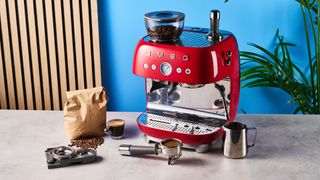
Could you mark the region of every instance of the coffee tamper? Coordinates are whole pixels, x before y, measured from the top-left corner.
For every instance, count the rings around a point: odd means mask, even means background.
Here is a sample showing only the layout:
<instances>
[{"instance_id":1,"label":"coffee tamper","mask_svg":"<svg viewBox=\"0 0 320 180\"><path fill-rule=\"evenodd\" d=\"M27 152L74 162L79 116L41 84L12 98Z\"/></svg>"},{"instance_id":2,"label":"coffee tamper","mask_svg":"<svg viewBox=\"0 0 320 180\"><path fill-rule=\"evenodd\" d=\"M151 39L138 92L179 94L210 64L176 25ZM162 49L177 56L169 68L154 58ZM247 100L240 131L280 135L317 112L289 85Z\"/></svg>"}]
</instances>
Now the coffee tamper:
<instances>
[{"instance_id":1,"label":"coffee tamper","mask_svg":"<svg viewBox=\"0 0 320 180\"><path fill-rule=\"evenodd\" d=\"M207 36L207 38L208 40L214 42L212 43L217 43L221 41L222 41L222 36L219 32L220 16L220 11L218 10L212 10L210 13L210 32Z\"/></svg>"},{"instance_id":2,"label":"coffee tamper","mask_svg":"<svg viewBox=\"0 0 320 180\"><path fill-rule=\"evenodd\" d=\"M168 158L168 165L173 165L175 160L179 158L182 154L181 149L182 144L180 140L176 139L167 139L163 140L159 143L157 143L153 146L143 146L133 145L123 144L119 146L119 151L121 155L132 156L139 156L143 155L150 154L160 155Z\"/></svg>"}]
</instances>

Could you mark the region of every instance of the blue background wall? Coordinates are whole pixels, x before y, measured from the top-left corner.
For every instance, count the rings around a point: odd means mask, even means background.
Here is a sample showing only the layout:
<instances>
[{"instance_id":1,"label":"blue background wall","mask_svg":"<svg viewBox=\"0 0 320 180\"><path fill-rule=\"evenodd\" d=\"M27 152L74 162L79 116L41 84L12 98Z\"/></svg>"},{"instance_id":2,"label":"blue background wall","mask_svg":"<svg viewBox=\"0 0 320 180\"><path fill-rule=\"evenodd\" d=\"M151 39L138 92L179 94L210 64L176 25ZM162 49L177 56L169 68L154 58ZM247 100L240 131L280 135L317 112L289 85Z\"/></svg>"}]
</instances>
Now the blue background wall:
<instances>
[{"instance_id":1,"label":"blue background wall","mask_svg":"<svg viewBox=\"0 0 320 180\"><path fill-rule=\"evenodd\" d=\"M232 31L237 38L240 50L254 50L246 43L251 42L270 48L274 44L273 38L277 28L279 29L281 34L285 35L286 40L299 45L291 50L299 66L305 67L306 56L305 45L305 40L303 28L303 21L298 3L292 0L262 0L258 1L250 0L230 0L227 4L220 0L203 0L199 1L183 0L161 0L156 1L138 0L99 0L99 8L101 47L103 82L108 91L110 100L108 106L108 110L127 111L143 111L145 106L144 82L143 78L136 76L132 74L132 64L133 54L137 41L146 34L144 23L143 15L147 12L159 10L172 10L186 13L185 26L209 27L209 11L212 9L219 9L221 13L221 21L220 25L221 29ZM240 113L242 109L248 113L292 113L295 106L286 104L290 97L283 92L279 90L271 88L257 88L249 89L241 89L241 94L239 108Z\"/></svg>"}]
</instances>

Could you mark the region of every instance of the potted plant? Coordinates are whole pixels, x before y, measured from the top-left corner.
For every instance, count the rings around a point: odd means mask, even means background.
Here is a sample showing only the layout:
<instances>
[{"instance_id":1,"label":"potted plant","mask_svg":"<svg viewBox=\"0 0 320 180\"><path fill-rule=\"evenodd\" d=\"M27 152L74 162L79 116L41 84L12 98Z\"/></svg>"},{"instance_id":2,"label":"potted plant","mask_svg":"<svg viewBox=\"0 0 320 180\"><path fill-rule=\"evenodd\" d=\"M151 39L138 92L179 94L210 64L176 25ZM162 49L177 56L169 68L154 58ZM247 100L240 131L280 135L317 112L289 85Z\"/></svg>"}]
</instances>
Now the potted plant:
<instances>
[{"instance_id":1,"label":"potted plant","mask_svg":"<svg viewBox=\"0 0 320 180\"><path fill-rule=\"evenodd\" d=\"M264 87L271 87L278 88L286 92L292 97L289 103L296 103L297 107L293 113L297 113L300 112L304 114L320 114L320 39L319 35L320 29L318 25L320 22L320 13L319 9L320 5L319 0L297 0L301 7L304 24L304 29L308 54L308 65L310 73L310 76L306 76L291 57L289 47L296 45L285 41L284 36L279 35L279 31L277 31L276 36L277 41L276 45L272 51L270 51L254 43L249 44L259 51L258 53L254 52L244 51L240 52L241 62L241 79L243 88Z\"/></svg>"}]
</instances>

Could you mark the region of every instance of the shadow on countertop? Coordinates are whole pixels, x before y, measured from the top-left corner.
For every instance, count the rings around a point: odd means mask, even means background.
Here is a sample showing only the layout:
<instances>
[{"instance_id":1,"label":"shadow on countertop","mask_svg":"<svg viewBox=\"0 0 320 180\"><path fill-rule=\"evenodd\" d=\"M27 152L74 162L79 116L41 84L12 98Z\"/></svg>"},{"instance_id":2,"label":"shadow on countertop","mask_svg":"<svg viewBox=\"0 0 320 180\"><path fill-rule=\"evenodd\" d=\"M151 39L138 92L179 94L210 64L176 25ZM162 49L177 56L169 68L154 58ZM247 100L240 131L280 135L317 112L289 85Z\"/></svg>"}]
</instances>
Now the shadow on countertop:
<instances>
[{"instance_id":1,"label":"shadow on countertop","mask_svg":"<svg viewBox=\"0 0 320 180\"><path fill-rule=\"evenodd\" d=\"M130 139L136 137L140 134L140 130L138 128L136 124L129 124L131 125L126 125L124 131L124 139Z\"/></svg>"}]
</instances>

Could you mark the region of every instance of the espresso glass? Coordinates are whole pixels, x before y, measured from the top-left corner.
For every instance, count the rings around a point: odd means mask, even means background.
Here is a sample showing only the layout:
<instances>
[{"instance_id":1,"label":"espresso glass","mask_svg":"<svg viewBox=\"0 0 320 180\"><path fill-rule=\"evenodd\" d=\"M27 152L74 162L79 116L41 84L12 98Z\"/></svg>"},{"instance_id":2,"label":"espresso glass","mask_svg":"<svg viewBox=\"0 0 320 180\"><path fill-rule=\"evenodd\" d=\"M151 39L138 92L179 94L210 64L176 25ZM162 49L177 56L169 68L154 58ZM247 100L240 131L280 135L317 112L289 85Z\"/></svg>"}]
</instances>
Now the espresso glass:
<instances>
[{"instance_id":1,"label":"espresso glass","mask_svg":"<svg viewBox=\"0 0 320 180\"><path fill-rule=\"evenodd\" d=\"M124 135L124 131L125 121L121 119L112 119L107 122L107 133L111 135L112 139L122 139Z\"/></svg>"}]
</instances>

